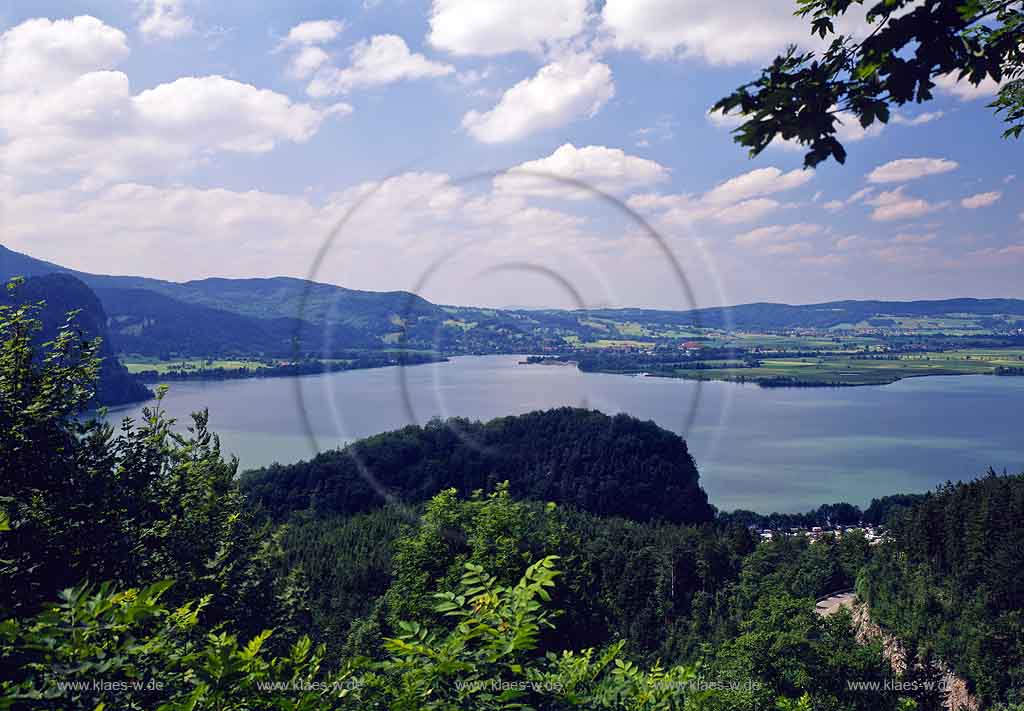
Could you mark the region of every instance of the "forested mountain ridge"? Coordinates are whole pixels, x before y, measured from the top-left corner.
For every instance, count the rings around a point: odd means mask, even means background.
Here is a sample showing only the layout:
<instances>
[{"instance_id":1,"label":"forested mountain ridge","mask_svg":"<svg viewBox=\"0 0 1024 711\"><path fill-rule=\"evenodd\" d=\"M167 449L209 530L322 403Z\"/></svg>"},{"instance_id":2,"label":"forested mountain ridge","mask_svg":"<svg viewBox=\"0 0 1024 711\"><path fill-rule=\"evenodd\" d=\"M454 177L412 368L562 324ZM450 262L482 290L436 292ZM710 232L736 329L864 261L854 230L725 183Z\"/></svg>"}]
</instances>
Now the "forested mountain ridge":
<instances>
[{"instance_id":1,"label":"forested mountain ridge","mask_svg":"<svg viewBox=\"0 0 1024 711\"><path fill-rule=\"evenodd\" d=\"M102 305L94 292L76 277L65 274L48 274L30 278L13 290L6 290L0 297L0 304L10 306L43 303L37 315L43 326L35 339L40 343L51 341L56 337L69 312L78 311L72 323L82 340L100 339L100 367L95 400L95 405L119 405L147 400L152 397L152 393L134 378L120 362L111 347L106 315Z\"/></svg>"},{"instance_id":2,"label":"forested mountain ridge","mask_svg":"<svg viewBox=\"0 0 1024 711\"><path fill-rule=\"evenodd\" d=\"M499 482L508 481L514 497L565 504L599 515L618 515L640 520L657 519L680 523L708 522L714 514L699 483L699 474L683 438L656 425L622 414L611 417L595 411L564 408L481 422L459 419L435 421L423 427L413 426L361 440L343 449L320 454L310 461L285 466L277 465L245 473L240 482L250 498L277 517L311 507L323 514L352 514L384 504L363 472L367 473L399 502L420 503L450 487L466 496L477 490L492 490Z\"/></svg>"},{"instance_id":3,"label":"forested mountain ridge","mask_svg":"<svg viewBox=\"0 0 1024 711\"><path fill-rule=\"evenodd\" d=\"M74 271L0 247L0 279L62 272L74 275L98 292L107 313L114 350L152 356L167 354L169 348L177 356L293 356L297 349L303 356L326 357L346 349L406 347L447 353L523 353L565 350L570 343L591 343L607 339L635 339L637 334L673 333L677 342L687 328L766 331L806 328L827 329L893 317L926 318L949 314L1024 317L1024 299L953 299L929 301L840 301L807 305L760 303L679 311L631 308L571 311L552 309L493 309L435 304L408 292L369 292L287 277L243 279L212 278L180 283L142 277L97 275Z\"/></svg>"}]
</instances>

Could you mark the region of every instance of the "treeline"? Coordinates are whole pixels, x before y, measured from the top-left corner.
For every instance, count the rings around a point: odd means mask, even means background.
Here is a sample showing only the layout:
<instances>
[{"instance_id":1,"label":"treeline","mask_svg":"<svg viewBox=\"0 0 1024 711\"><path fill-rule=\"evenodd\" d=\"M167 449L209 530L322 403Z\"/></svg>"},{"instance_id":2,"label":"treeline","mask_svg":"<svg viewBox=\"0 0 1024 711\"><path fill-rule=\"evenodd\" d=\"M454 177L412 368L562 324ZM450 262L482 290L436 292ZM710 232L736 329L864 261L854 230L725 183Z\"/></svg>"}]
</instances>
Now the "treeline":
<instances>
[{"instance_id":1,"label":"treeline","mask_svg":"<svg viewBox=\"0 0 1024 711\"><path fill-rule=\"evenodd\" d=\"M1001 702L1024 704L1024 475L1000 476L991 471L987 477L969 483L947 484L895 517L890 532L895 542L882 548L861 578L861 590L878 621L908 642L935 654L972 682L981 700L987 705Z\"/></svg>"},{"instance_id":2,"label":"treeline","mask_svg":"<svg viewBox=\"0 0 1024 711\"><path fill-rule=\"evenodd\" d=\"M394 366L409 366L443 361L447 359L430 354L411 352L382 352L356 355L341 362L334 362L314 360L273 364L258 367L175 369L160 371L155 369L138 371L135 376L142 381L153 383L198 380L224 380L279 377L290 377Z\"/></svg>"},{"instance_id":3,"label":"treeline","mask_svg":"<svg viewBox=\"0 0 1024 711\"><path fill-rule=\"evenodd\" d=\"M924 495L898 494L873 499L867 509L862 510L857 506L844 502L823 505L814 510L803 513L781 513L761 514L747 510L737 510L730 512L720 512L717 518L722 523L753 528L779 530L783 529L837 526L853 526L861 524L874 525L883 525L895 514L924 499Z\"/></svg>"},{"instance_id":4,"label":"treeline","mask_svg":"<svg viewBox=\"0 0 1024 711\"><path fill-rule=\"evenodd\" d=\"M361 440L340 450L323 453L309 461L291 465L275 465L243 474L242 490L278 520L292 511L311 509L322 514L350 514L375 508L390 500L418 504L450 486L465 497L477 490L492 490L499 482L508 481L515 497L566 504L599 515L616 515L641 520L657 519L680 523L709 522L714 512L699 484L699 475L684 440L650 422L643 422L626 415L608 416L595 411L563 408L481 423L462 419L438 420Z\"/></svg>"}]
</instances>

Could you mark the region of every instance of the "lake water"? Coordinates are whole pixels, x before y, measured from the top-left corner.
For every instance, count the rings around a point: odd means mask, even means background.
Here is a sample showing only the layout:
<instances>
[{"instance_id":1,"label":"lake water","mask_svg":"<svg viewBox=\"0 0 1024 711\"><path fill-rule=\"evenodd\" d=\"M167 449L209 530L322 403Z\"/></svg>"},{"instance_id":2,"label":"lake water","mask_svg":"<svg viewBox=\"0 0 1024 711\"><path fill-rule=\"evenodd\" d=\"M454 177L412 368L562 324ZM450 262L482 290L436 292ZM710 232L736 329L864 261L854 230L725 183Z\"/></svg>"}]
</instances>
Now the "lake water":
<instances>
[{"instance_id":1,"label":"lake water","mask_svg":"<svg viewBox=\"0 0 1024 711\"><path fill-rule=\"evenodd\" d=\"M685 435L712 503L721 509L745 508L760 511L803 511L840 500L866 506L871 498L892 493L925 491L945 481L973 478L991 467L1024 472L1024 378L985 376L924 377L904 380L891 385L844 388L765 389L754 385L582 373L571 367L519 365L516 356L459 357L449 362L405 368L385 368L294 378L175 383L164 402L166 411L181 422L193 411L209 407L212 430L220 434L224 451L238 455L243 468L298 461L348 441L440 416L484 419L565 405L591 407L610 413L625 412ZM109 418L138 417L143 406L112 409Z\"/></svg>"}]
</instances>

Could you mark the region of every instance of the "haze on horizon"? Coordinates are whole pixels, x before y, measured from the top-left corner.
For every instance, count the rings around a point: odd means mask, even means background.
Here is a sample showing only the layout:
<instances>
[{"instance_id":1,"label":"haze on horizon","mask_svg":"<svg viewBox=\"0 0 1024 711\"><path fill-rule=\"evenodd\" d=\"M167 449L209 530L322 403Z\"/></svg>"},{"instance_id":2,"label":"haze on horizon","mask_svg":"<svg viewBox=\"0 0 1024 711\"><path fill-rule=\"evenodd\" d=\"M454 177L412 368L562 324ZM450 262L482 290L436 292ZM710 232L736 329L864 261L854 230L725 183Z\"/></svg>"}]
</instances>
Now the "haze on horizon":
<instances>
[{"instance_id":1,"label":"haze on horizon","mask_svg":"<svg viewBox=\"0 0 1024 711\"><path fill-rule=\"evenodd\" d=\"M901 111L885 127L844 126L848 163L803 171L801 150L779 144L752 162L729 138L729 120L707 114L707 108L790 42L811 45L805 21L790 17L791 0L738 0L727 8L673 0L609 0L599 9L587 0L527 0L514 8L537 22L509 23L507 4L464 0L291 3L269 9L179 0L16 3L0 17L0 102L24 109L0 113L0 218L7 247L77 270L182 281L210 277L301 276L360 290L411 290L435 302L462 305L551 307L640 306L675 309L762 301L813 303L841 299L1023 297L1024 220L1018 171L1022 144L1000 140L1000 123L985 106L995 87L943 84L934 102ZM663 237L660 246L620 209L556 180L514 174L516 168L589 183L643 216ZM338 223L357 206L320 264L315 258ZM759 28L754 42L737 40L737 16ZM696 298L691 303L665 251L674 255Z\"/></svg>"}]
</instances>

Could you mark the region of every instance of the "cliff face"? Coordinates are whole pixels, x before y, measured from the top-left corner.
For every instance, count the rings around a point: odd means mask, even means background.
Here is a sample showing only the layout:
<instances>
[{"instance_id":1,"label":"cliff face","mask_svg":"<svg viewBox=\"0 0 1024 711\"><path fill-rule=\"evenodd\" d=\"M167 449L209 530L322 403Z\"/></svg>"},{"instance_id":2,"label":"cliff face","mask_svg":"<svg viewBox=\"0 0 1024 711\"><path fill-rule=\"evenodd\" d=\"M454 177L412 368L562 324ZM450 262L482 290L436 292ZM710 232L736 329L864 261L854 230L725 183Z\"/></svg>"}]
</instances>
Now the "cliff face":
<instances>
[{"instance_id":1,"label":"cliff face","mask_svg":"<svg viewBox=\"0 0 1024 711\"><path fill-rule=\"evenodd\" d=\"M68 274L51 274L30 278L12 293L7 291L2 298L18 304L44 302L38 317L44 326L38 336L38 343L53 340L65 322L69 311L80 311L73 323L83 338L90 340L97 337L102 339L100 355L102 359L96 399L96 404L112 406L147 400L153 396L152 392L131 376L117 358L111 346L106 314L98 298L82 281Z\"/></svg>"}]
</instances>

